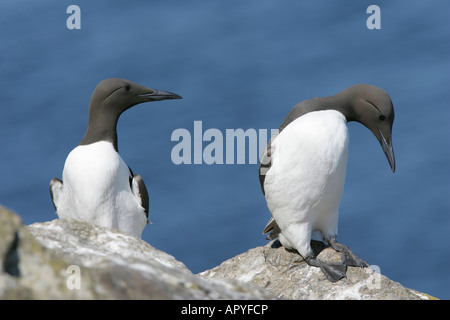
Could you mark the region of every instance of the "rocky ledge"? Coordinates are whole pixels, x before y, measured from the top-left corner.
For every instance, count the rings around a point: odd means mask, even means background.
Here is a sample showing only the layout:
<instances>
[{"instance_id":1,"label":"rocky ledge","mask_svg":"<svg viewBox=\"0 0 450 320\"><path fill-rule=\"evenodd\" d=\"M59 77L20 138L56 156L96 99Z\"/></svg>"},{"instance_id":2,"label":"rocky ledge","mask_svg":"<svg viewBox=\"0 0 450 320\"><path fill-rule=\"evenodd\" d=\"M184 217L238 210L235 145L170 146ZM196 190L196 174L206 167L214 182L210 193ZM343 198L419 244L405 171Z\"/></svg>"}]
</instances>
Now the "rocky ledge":
<instances>
[{"instance_id":1,"label":"rocky ledge","mask_svg":"<svg viewBox=\"0 0 450 320\"><path fill-rule=\"evenodd\" d=\"M181 262L143 241L117 231L90 225L82 222L57 220L25 226L18 215L0 206L0 299L231 299L423 299L432 299L429 295L409 289L369 269L348 267L347 277L334 284L329 282L317 268L307 266L298 254L290 252L272 242L265 246L252 249L225 262L214 268L195 275ZM320 254L320 258L326 260L340 259L339 254L317 242L313 246Z\"/></svg>"}]
</instances>

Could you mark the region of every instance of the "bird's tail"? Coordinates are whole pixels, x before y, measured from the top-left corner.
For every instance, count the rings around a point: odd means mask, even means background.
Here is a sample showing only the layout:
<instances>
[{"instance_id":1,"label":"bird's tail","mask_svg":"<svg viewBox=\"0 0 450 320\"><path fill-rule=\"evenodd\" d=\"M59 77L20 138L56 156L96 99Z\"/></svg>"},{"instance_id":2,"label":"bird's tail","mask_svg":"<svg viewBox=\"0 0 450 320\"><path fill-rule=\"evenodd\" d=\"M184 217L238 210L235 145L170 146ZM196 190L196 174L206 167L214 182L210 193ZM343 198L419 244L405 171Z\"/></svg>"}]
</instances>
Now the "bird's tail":
<instances>
[{"instance_id":1,"label":"bird's tail","mask_svg":"<svg viewBox=\"0 0 450 320\"><path fill-rule=\"evenodd\" d=\"M279 234L280 234L281 230L277 224L274 218L272 217L267 224L263 231L263 235L269 232L271 233L265 238L268 240L272 240L278 238Z\"/></svg>"}]
</instances>

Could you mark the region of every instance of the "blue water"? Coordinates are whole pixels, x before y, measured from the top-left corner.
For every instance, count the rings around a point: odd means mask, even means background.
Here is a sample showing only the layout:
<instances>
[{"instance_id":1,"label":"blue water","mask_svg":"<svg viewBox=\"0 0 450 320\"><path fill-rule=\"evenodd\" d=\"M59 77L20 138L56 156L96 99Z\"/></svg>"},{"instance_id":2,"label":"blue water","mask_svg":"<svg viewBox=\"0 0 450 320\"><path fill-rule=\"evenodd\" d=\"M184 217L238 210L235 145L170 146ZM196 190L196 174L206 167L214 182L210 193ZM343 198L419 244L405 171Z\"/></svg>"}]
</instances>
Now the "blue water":
<instances>
[{"instance_id":1,"label":"blue water","mask_svg":"<svg viewBox=\"0 0 450 320\"><path fill-rule=\"evenodd\" d=\"M270 215L260 189L256 164L214 165L176 165L171 162L172 131L182 127L193 133L194 120L202 121L203 129L270 129L278 127L292 106L307 98L332 95L356 83L372 83L390 92L397 113L392 134L398 170L393 174L377 141L365 127L356 123L349 124L351 142L345 190L341 205L339 239L370 263L378 265L382 273L406 286L446 299L450 298L450 110L450 3L446 1L346 1L271 1L267 0L187 1L46 1L4 0L0 5L0 203L18 212L26 224L56 219L47 187L51 178L61 176L65 158L81 139L86 127L90 94L101 79L112 77L126 78L147 86L180 94L185 99L144 104L124 113L118 124L119 150L128 165L143 176L149 189L152 224L144 230L143 239L157 248L173 255L195 272L203 271L249 249L267 243L261 233ZM381 7L381 30L368 30L366 9L372 3ZM75 3L81 8L81 30L68 30L66 8Z\"/></svg>"}]
</instances>

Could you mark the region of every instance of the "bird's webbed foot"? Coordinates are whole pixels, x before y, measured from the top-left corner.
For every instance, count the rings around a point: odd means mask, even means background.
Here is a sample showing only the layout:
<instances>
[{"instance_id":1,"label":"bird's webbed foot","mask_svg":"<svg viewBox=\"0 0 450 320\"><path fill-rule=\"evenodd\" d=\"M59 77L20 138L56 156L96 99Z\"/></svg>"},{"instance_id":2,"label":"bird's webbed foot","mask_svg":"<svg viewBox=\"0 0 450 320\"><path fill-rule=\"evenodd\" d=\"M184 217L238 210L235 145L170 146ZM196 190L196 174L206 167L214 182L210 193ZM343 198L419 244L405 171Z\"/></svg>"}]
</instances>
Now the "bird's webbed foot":
<instances>
[{"instance_id":1,"label":"bird's webbed foot","mask_svg":"<svg viewBox=\"0 0 450 320\"><path fill-rule=\"evenodd\" d=\"M335 237L333 237L328 241L331 247L335 250L342 253L343 255L342 259L342 263L346 265L347 266L360 267L362 268L370 266L355 254L351 250L348 246L344 245L345 244L338 243Z\"/></svg>"},{"instance_id":2,"label":"bird's webbed foot","mask_svg":"<svg viewBox=\"0 0 450 320\"><path fill-rule=\"evenodd\" d=\"M324 274L330 282L336 282L345 277L346 273L347 265L343 264L330 264L318 259L310 257L305 258L306 263L311 266L319 267Z\"/></svg>"}]
</instances>

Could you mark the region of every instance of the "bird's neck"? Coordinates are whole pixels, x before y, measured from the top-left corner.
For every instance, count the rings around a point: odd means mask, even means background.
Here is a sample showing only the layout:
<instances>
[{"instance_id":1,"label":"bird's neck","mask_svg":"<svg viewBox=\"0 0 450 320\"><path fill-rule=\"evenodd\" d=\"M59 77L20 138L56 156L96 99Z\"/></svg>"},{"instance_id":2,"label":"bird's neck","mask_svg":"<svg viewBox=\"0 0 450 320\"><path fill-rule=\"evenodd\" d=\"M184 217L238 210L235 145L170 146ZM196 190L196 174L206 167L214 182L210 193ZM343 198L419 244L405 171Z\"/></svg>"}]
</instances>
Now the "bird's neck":
<instances>
[{"instance_id":1,"label":"bird's neck","mask_svg":"<svg viewBox=\"0 0 450 320\"><path fill-rule=\"evenodd\" d=\"M107 141L112 143L116 151L118 151L117 135L117 131L116 129L119 116L113 113L109 112L100 112L101 110L90 108L88 126L85 134L79 145L86 145L94 143L100 141Z\"/></svg>"},{"instance_id":2,"label":"bird's neck","mask_svg":"<svg viewBox=\"0 0 450 320\"><path fill-rule=\"evenodd\" d=\"M348 122L355 121L359 122L360 116L357 111L355 104L356 99L354 95L348 90L344 90L336 95L328 98L332 100L336 110L341 112L345 117Z\"/></svg>"},{"instance_id":3,"label":"bird's neck","mask_svg":"<svg viewBox=\"0 0 450 320\"><path fill-rule=\"evenodd\" d=\"M317 111L330 110L334 110L338 111L344 115L347 121L352 121L353 119L352 112L353 114L352 108L349 101L346 96L342 96L338 94L334 96L328 97L320 97L306 100L296 105L290 112L284 121L279 129L281 131L289 124L296 119L308 113Z\"/></svg>"}]
</instances>

